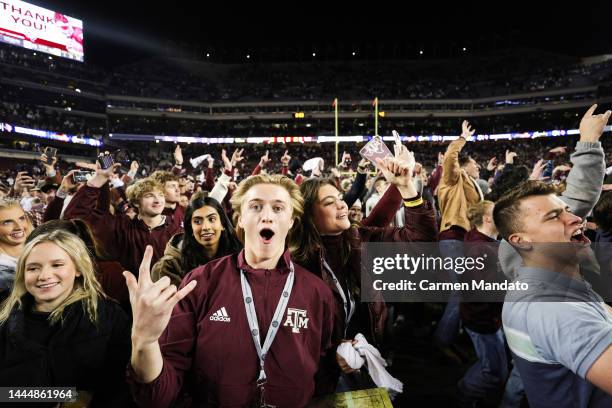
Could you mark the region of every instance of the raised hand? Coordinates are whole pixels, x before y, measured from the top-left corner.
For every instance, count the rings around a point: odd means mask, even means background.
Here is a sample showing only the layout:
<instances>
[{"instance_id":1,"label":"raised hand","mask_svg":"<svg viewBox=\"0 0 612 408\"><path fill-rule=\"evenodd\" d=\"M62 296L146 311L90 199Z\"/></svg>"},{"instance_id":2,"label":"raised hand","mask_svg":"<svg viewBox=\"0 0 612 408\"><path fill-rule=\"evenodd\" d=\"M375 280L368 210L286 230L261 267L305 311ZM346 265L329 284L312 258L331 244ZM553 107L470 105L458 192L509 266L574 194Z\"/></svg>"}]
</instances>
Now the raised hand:
<instances>
[{"instance_id":1,"label":"raised hand","mask_svg":"<svg viewBox=\"0 0 612 408\"><path fill-rule=\"evenodd\" d=\"M57 163L57 156L53 157L51 165L46 162L48 158L46 154L42 153L39 159L41 161L45 168L46 175L48 176L53 173L55 164Z\"/></svg>"},{"instance_id":2,"label":"raised hand","mask_svg":"<svg viewBox=\"0 0 612 408\"><path fill-rule=\"evenodd\" d=\"M244 149L240 149L239 151L238 149L233 152L231 161L232 167L235 167L237 163L243 160L245 158L242 156Z\"/></svg>"},{"instance_id":3,"label":"raised hand","mask_svg":"<svg viewBox=\"0 0 612 408\"><path fill-rule=\"evenodd\" d=\"M487 165L487 170L490 171L496 170L495 169L497 165L497 159L496 157L492 157L489 161Z\"/></svg>"},{"instance_id":4,"label":"raised hand","mask_svg":"<svg viewBox=\"0 0 612 408\"><path fill-rule=\"evenodd\" d=\"M529 179L530 180L541 180L546 179L542 177L542 176L544 169L546 166L546 162L542 159L541 159L535 164ZM545 177L548 178L550 177Z\"/></svg>"},{"instance_id":5,"label":"raised hand","mask_svg":"<svg viewBox=\"0 0 612 408\"><path fill-rule=\"evenodd\" d=\"M225 149L222 149L221 156L226 170L230 171L234 168L233 167L232 163L227 156Z\"/></svg>"},{"instance_id":6,"label":"raised hand","mask_svg":"<svg viewBox=\"0 0 612 408\"><path fill-rule=\"evenodd\" d=\"M402 144L399 135L396 131L392 131L395 138L394 145L393 144L394 152L394 158L407 165L411 173L415 167L416 163L413 152L409 151L407 147Z\"/></svg>"},{"instance_id":7,"label":"raised hand","mask_svg":"<svg viewBox=\"0 0 612 408\"><path fill-rule=\"evenodd\" d=\"M358 169L357 167L358 172L362 173L366 173L369 169L370 162L367 159L363 158L359 161L358 165Z\"/></svg>"},{"instance_id":8,"label":"raised hand","mask_svg":"<svg viewBox=\"0 0 612 408\"><path fill-rule=\"evenodd\" d=\"M609 119L612 112L609 110L602 114L593 115L594 112L597 107L597 103L590 107L581 120L579 128L580 134L580 142L598 142Z\"/></svg>"},{"instance_id":9,"label":"raised hand","mask_svg":"<svg viewBox=\"0 0 612 408\"><path fill-rule=\"evenodd\" d=\"M269 158L269 152L267 149L265 154L261 156L259 164L259 166L263 168L264 167L272 160L270 159Z\"/></svg>"},{"instance_id":10,"label":"raised hand","mask_svg":"<svg viewBox=\"0 0 612 408\"><path fill-rule=\"evenodd\" d=\"M102 169L97 163L96 167L96 176L99 175L107 178L108 179L112 178L112 176L121 165L120 163L115 163L110 167L106 169Z\"/></svg>"},{"instance_id":11,"label":"raised hand","mask_svg":"<svg viewBox=\"0 0 612 408\"><path fill-rule=\"evenodd\" d=\"M208 163L208 168L214 168L214 159L211 154L207 159Z\"/></svg>"},{"instance_id":12,"label":"raised hand","mask_svg":"<svg viewBox=\"0 0 612 408\"><path fill-rule=\"evenodd\" d=\"M121 167L120 163L115 163L110 167L106 169L101 168L98 163L96 163L95 176L86 183L90 186L98 188L101 187L110 180L117 169Z\"/></svg>"},{"instance_id":13,"label":"raised hand","mask_svg":"<svg viewBox=\"0 0 612 408\"><path fill-rule=\"evenodd\" d=\"M571 167L567 165L560 165L556 167L555 167L553 171L553 175L554 175L559 172L569 172L571 169Z\"/></svg>"},{"instance_id":14,"label":"raised hand","mask_svg":"<svg viewBox=\"0 0 612 408\"><path fill-rule=\"evenodd\" d=\"M60 186L58 190L63 190L61 191L67 192L71 189L75 187L76 187L77 183L74 180L73 175L79 170L71 170L63 177Z\"/></svg>"},{"instance_id":15,"label":"raised hand","mask_svg":"<svg viewBox=\"0 0 612 408\"><path fill-rule=\"evenodd\" d=\"M183 157L181 148L179 144L178 143L173 154L176 165L181 166L183 163Z\"/></svg>"},{"instance_id":16,"label":"raised hand","mask_svg":"<svg viewBox=\"0 0 612 408\"><path fill-rule=\"evenodd\" d=\"M377 158L376 160L385 178L388 182L397 186L406 186L410 182L412 174L407 163L395 158L388 157L384 159Z\"/></svg>"},{"instance_id":17,"label":"raised hand","mask_svg":"<svg viewBox=\"0 0 612 408\"><path fill-rule=\"evenodd\" d=\"M97 165L93 163L81 162L79 161L74 164L78 167L88 169L94 171L98 170L97 169Z\"/></svg>"},{"instance_id":18,"label":"raised hand","mask_svg":"<svg viewBox=\"0 0 612 408\"><path fill-rule=\"evenodd\" d=\"M142 347L156 343L168 324L174 306L194 289L197 283L195 279L178 291L168 277L163 277L155 283L151 280L150 270L153 251L152 246L147 246L139 270L139 276L138 280L130 271L123 272L128 289L133 316L132 337L132 342Z\"/></svg>"},{"instance_id":19,"label":"raised hand","mask_svg":"<svg viewBox=\"0 0 612 408\"><path fill-rule=\"evenodd\" d=\"M283 166L288 166L291 159L291 157L288 153L288 149L287 151L286 149L283 155L280 160Z\"/></svg>"},{"instance_id":20,"label":"raised hand","mask_svg":"<svg viewBox=\"0 0 612 408\"><path fill-rule=\"evenodd\" d=\"M26 171L22 172L18 172L15 180L13 189L16 195L21 195L24 190L25 189L29 190L35 186L35 180L31 177L30 177Z\"/></svg>"},{"instance_id":21,"label":"raised hand","mask_svg":"<svg viewBox=\"0 0 612 408\"><path fill-rule=\"evenodd\" d=\"M508 164L513 164L514 162L514 158L516 158L518 154L509 150L506 150L505 159L505 163Z\"/></svg>"},{"instance_id":22,"label":"raised hand","mask_svg":"<svg viewBox=\"0 0 612 408\"><path fill-rule=\"evenodd\" d=\"M567 152L567 147L563 146L561 146L549 150L549 152L557 155L564 154Z\"/></svg>"},{"instance_id":23,"label":"raised hand","mask_svg":"<svg viewBox=\"0 0 612 408\"><path fill-rule=\"evenodd\" d=\"M461 137L467 140L469 140L474 134L476 129L472 129L468 121L464 120L462 123L462 132L460 136Z\"/></svg>"}]
</instances>

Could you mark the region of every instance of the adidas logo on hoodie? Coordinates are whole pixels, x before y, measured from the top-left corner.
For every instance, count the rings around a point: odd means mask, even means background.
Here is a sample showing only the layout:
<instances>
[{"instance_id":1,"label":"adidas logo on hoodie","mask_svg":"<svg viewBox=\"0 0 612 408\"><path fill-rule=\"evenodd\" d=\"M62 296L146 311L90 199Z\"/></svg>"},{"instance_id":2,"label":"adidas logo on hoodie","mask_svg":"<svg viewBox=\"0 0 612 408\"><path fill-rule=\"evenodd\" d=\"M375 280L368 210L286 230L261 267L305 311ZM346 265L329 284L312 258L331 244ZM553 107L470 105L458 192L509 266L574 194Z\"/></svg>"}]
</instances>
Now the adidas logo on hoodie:
<instances>
[{"instance_id":1,"label":"adidas logo on hoodie","mask_svg":"<svg viewBox=\"0 0 612 408\"><path fill-rule=\"evenodd\" d=\"M209 320L212 321L216 321L225 322L229 323L231 320L226 311L225 307L222 307L217 311L210 316Z\"/></svg>"}]
</instances>

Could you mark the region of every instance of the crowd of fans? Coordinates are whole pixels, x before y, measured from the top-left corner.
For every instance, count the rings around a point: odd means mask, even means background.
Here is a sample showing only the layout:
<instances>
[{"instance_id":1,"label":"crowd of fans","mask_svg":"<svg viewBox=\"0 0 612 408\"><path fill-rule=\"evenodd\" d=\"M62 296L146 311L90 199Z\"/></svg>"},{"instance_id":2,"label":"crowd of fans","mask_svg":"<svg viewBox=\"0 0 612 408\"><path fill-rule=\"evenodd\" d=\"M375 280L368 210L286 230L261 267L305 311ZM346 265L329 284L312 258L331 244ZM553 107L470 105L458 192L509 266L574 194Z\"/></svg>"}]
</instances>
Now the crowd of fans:
<instances>
[{"instance_id":1,"label":"crowd of fans","mask_svg":"<svg viewBox=\"0 0 612 408\"><path fill-rule=\"evenodd\" d=\"M477 117L458 126L455 118L381 119L378 133L461 135L451 143L393 143L393 152L383 159L366 160L365 143L340 143L337 158L334 143L211 145L119 141L106 138L103 150L11 135L0 139L0 149L33 156L29 159L0 161L0 385L14 387L75 386L81 406L102 407L271 406L286 407L329 406L331 394L382 386L400 407L410 404L410 396L400 383L391 345L398 332L411 326L410 336L423 336L446 360L470 364L453 390L453 404L462 407L612 407L612 308L610 249L604 245L612 241L612 139L603 133L612 112L593 106L586 112L574 110ZM30 51L0 45L1 94L0 121L100 138L110 133L164 134L221 137L333 135L332 120L213 122L105 114L103 93L202 101L245 101L347 99L411 99L470 98L601 84L612 79L612 64L581 65L571 59L551 56L546 65L533 68L538 55L506 55L441 62L312 62L303 64L227 65L165 59L127 66L112 72ZM389 301L388 294L369 290L375 274L364 266L368 243L434 243L441 257L452 260L486 253L492 266L513 283L527 282L544 291L506 291L506 301L470 302L452 290L431 326L422 308ZM511 140L474 141L475 127L481 134L577 128L580 135ZM342 135L375 134L371 118L341 121ZM482 278L464 275L451 264L441 271L449 283ZM457 344L462 333L476 356L469 360ZM591 239L596 260L580 258ZM33 86L19 86L28 72Z\"/></svg>"},{"instance_id":2,"label":"crowd of fans","mask_svg":"<svg viewBox=\"0 0 612 408\"><path fill-rule=\"evenodd\" d=\"M375 61L311 62L296 64L259 64L229 65L170 59L157 59L129 65L111 71L6 45L0 45L0 72L5 80L0 86L3 97L0 106L0 119L5 122L41 129L100 138L109 133L180 135L209 137L290 136L330 135L334 133L334 122L330 119L210 121L172 118L165 116L124 115L107 111L106 95L116 94L203 102L230 101L324 100L331 107L332 98L364 100L377 96L380 100L409 99L471 98L604 84L611 79L612 69L609 61L586 66L571 58L541 54L535 51L511 52L485 58L474 57L450 61L381 62ZM487 133L494 133L575 128L578 117L577 111L558 110L554 112L541 111L521 114L491 115L474 119L475 126ZM378 134L388 135L394 129L405 135L452 134L456 119L427 117L411 119L380 118ZM596 99L599 91L593 90L575 94L507 101L508 105L558 104ZM358 119L341 119L339 128L342 135L370 135L375 133L372 117ZM492 112L501 107L492 102L469 107L448 105L448 110L481 109ZM414 110L436 110L443 106L414 105ZM381 109L395 109L383 105Z\"/></svg>"},{"instance_id":3,"label":"crowd of fans","mask_svg":"<svg viewBox=\"0 0 612 408\"><path fill-rule=\"evenodd\" d=\"M602 301L612 299L597 283L610 277L609 251L600 251L604 259L593 276L594 263L582 264L572 254L591 240L601 244L610 241L611 170L610 138L603 136L611 111L596 115L594 105L580 118L580 136L513 141L472 141L475 130L464 120L459 138L448 144L394 142L393 153L372 163L359 153L360 145L342 151L336 164L332 145L176 146L130 142L90 160L73 164L59 161L62 153L16 141L21 147L38 150L36 163L18 163L0 173L0 346L0 382L6 386L76 386L81 403L104 407L245 406L297 407L326 402L332 393L384 386L401 405L403 387L380 354L393 361L387 353L390 338L407 320L419 324L419 309L387 301L383 292L372 293L367 282L375 276L362 267L362 243L437 243L442 257L453 260L493 244L499 245L499 267L512 283L525 281L552 291L546 300L542 292L507 290L507 302L470 303L452 291L433 331L427 323L421 328L444 357L463 360L456 343L461 326L472 342L477 358L457 385L454 404L461 406L604 407L612 405L609 369L612 359L612 309ZM449 280L457 282L461 272L445 265ZM536 246L553 242L565 247L534 251Z\"/></svg>"},{"instance_id":4,"label":"crowd of fans","mask_svg":"<svg viewBox=\"0 0 612 408\"><path fill-rule=\"evenodd\" d=\"M310 119L264 120L214 121L148 117L114 115L109 118L109 133L154 135L206 137L232 137L236 138L257 137L318 136L324 135L331 136L335 134L335 127L333 119ZM478 117L473 120L485 134L496 134L575 129L579 120L578 109L574 111L555 111L528 113L509 115L495 115ZM392 130L397 130L400 134L409 136L428 135L454 135L457 118L440 118L380 118L378 122L378 135L390 136ZM354 119L340 119L338 131L341 136L360 135L375 135L374 117Z\"/></svg>"},{"instance_id":5,"label":"crowd of fans","mask_svg":"<svg viewBox=\"0 0 612 408\"><path fill-rule=\"evenodd\" d=\"M474 98L594 85L610 80L612 71L608 62L586 66L567 59L562 66L554 65L551 58L549 67L541 67L542 59L533 60L514 55L510 57L422 63L424 62L312 62L296 64L253 64L222 66L193 62L188 64L175 60L150 61L125 67L114 74L109 93L136 96L144 96L183 100L206 101L315 100L338 98L356 100L377 96L382 99L413 99ZM148 78L152 78L153 88L149 86Z\"/></svg>"}]
</instances>

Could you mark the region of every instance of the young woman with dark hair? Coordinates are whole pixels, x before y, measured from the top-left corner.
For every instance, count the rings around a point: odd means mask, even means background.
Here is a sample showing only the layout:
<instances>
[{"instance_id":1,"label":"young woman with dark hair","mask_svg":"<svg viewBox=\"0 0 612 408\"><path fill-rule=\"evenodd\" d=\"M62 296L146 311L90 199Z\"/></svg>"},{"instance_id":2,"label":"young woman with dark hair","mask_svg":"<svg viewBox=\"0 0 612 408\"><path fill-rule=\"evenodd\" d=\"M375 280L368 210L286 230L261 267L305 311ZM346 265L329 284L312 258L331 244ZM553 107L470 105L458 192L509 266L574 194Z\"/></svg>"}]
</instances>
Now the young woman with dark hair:
<instances>
[{"instance_id":1,"label":"young woman with dark hair","mask_svg":"<svg viewBox=\"0 0 612 408\"><path fill-rule=\"evenodd\" d=\"M377 205L378 212L394 215L403 199L405 214L405 227L373 227L370 220L367 225L351 224L348 218L348 209L334 183L327 179L312 178L303 182L300 187L304 200L304 215L289 239L292 253L296 261L321 278L333 292L336 306L335 313L334 341L339 342L343 339L351 339L359 332L364 333L372 341L381 343L387 312L384 302L366 303L359 303L361 283L361 242L436 241L437 231L433 211L428 202L423 201L416 191L409 168L410 154L402 145L403 153L378 163L391 185ZM344 372L349 372L342 360L338 361Z\"/></svg>"},{"instance_id":2,"label":"young woman with dark hair","mask_svg":"<svg viewBox=\"0 0 612 408\"><path fill-rule=\"evenodd\" d=\"M201 195L194 198L185 211L184 228L186 232L173 236L167 245L163 257L153 266L152 277L155 282L164 276L168 276L174 284L179 285L186 274L199 266L221 257L239 252L242 247L237 237L231 222L218 201L211 197Z\"/></svg>"}]
</instances>

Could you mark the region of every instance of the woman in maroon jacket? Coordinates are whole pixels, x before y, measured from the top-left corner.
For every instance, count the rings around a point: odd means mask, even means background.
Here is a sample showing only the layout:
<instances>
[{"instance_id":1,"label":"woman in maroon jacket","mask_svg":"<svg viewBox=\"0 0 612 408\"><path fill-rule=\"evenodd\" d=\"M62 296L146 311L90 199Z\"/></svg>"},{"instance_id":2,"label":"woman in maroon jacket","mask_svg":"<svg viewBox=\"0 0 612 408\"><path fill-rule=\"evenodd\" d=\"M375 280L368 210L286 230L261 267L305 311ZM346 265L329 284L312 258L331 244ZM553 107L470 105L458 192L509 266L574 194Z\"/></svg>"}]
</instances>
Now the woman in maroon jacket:
<instances>
[{"instance_id":1,"label":"woman in maroon jacket","mask_svg":"<svg viewBox=\"0 0 612 408\"><path fill-rule=\"evenodd\" d=\"M300 187L305 200L304 215L299 226L293 233L291 242L294 257L296 261L323 279L333 292L336 306L335 315L334 339L336 343L343 339L350 339L360 331L373 340L380 342L386 318L386 308L383 302L369 303L359 303L359 297L361 274L361 242L435 241L437 232L433 211L429 204L418 195L408 168L408 160L400 155L398 158L388 159L379 163L391 185L373 212L387 214L394 217L402 199L404 204L405 228L352 225L348 219L348 209L334 183L326 179L311 178L302 183ZM390 218L384 225L388 225Z\"/></svg>"},{"instance_id":2,"label":"woman in maroon jacket","mask_svg":"<svg viewBox=\"0 0 612 408\"><path fill-rule=\"evenodd\" d=\"M238 254L224 257L197 268L185 277L179 291L166 276L153 284L150 277L151 247L147 248L141 267L139 281L130 273L125 271L134 318L132 337L133 349L129 374L135 399L143 407L169 407L186 390L195 407L229 407L272 406L292 408L305 406L313 396L329 388L330 381L324 382L333 361L332 337L334 305L331 291L321 280L300 266L293 263L285 244L287 234L303 210L303 201L296 184L285 176L258 175L249 177L240 184L232 199L238 234L244 243L244 250Z\"/></svg>"}]
</instances>

